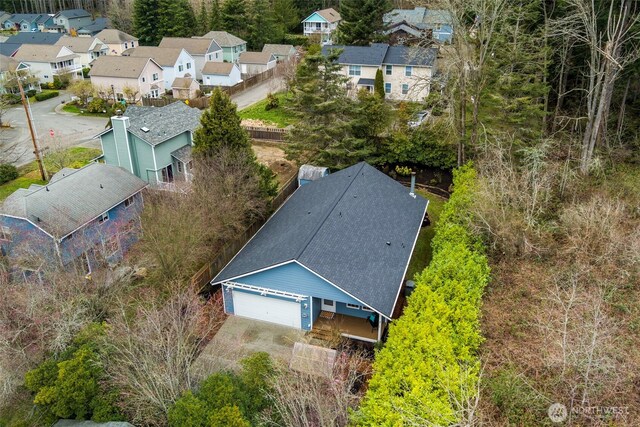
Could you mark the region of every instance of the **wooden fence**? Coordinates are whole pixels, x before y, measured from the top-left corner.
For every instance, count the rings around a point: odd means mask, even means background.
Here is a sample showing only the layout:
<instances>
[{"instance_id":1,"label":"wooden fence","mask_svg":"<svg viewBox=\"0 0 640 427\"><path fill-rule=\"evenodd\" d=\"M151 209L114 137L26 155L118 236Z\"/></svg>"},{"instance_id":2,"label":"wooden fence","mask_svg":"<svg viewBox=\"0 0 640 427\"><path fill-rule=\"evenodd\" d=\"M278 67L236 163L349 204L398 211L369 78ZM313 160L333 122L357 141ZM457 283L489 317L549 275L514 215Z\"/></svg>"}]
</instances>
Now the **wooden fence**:
<instances>
[{"instance_id":1,"label":"wooden fence","mask_svg":"<svg viewBox=\"0 0 640 427\"><path fill-rule=\"evenodd\" d=\"M250 138L260 140L265 140L283 142L285 141L288 131L285 129L274 127L266 127L246 126L242 126L249 134Z\"/></svg>"},{"instance_id":2,"label":"wooden fence","mask_svg":"<svg viewBox=\"0 0 640 427\"><path fill-rule=\"evenodd\" d=\"M203 266L191 279L192 286L196 286L203 291L207 290L207 285L257 232L268 219L268 217L256 221L252 224L239 236L235 239L226 243L216 254L211 262ZM284 202L298 187L297 178L297 174L290 178L277 195L272 200L270 204L270 210L275 210L281 206Z\"/></svg>"}]
</instances>

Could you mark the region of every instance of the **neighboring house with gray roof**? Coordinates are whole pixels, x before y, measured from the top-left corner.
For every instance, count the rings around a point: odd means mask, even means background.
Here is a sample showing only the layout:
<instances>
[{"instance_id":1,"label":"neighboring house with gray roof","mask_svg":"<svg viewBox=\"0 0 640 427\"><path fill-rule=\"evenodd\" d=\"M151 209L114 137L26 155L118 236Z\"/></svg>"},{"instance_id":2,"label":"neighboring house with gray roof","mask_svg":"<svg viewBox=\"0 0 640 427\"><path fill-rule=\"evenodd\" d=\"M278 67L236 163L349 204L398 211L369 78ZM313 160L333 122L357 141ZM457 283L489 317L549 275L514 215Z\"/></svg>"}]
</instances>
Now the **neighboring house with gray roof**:
<instances>
[{"instance_id":1,"label":"neighboring house with gray roof","mask_svg":"<svg viewBox=\"0 0 640 427\"><path fill-rule=\"evenodd\" d=\"M387 29L385 32L397 44L410 44L415 41L426 38L435 40L445 43L451 43L454 32L453 16L450 11L445 10L429 9L422 7L417 7L413 9L394 9L387 13L383 17L383 21Z\"/></svg>"},{"instance_id":2,"label":"neighboring house with gray roof","mask_svg":"<svg viewBox=\"0 0 640 427\"><path fill-rule=\"evenodd\" d=\"M259 74L276 67L277 61L274 55L269 52L243 52L240 56L238 61L242 74L249 76Z\"/></svg>"},{"instance_id":3,"label":"neighboring house with gray roof","mask_svg":"<svg viewBox=\"0 0 640 427\"><path fill-rule=\"evenodd\" d=\"M126 99L130 103L136 103L143 97L157 98L165 93L165 86L163 68L155 60L149 57L118 56L108 55L95 59L89 73L92 84L102 92L111 97L115 96L119 100ZM134 100L127 94L129 88L137 92Z\"/></svg>"},{"instance_id":4,"label":"neighboring house with gray roof","mask_svg":"<svg viewBox=\"0 0 640 427\"><path fill-rule=\"evenodd\" d=\"M38 277L45 269L61 267L70 268L75 267L87 274L106 262L110 264L118 262L137 239L140 228L139 216L143 206L141 190L148 184L119 167L98 163L92 163L80 169L65 168L53 176L47 185L32 185L27 189L19 189L7 198L0 207L0 246L12 265L14 276L23 278Z\"/></svg>"},{"instance_id":5,"label":"neighboring house with gray roof","mask_svg":"<svg viewBox=\"0 0 640 427\"><path fill-rule=\"evenodd\" d=\"M332 43L334 34L341 20L340 14L332 8L320 10L313 13L302 21L303 27L303 32L305 36L317 37L319 42L324 45Z\"/></svg>"},{"instance_id":6,"label":"neighboring house with gray roof","mask_svg":"<svg viewBox=\"0 0 640 427\"><path fill-rule=\"evenodd\" d=\"M126 56L153 58L163 69L164 80L165 86L165 90L172 90L172 84L176 78L181 78L188 74L192 76L196 74L196 66L194 58L183 48L173 48L149 46L140 46L135 48L124 51L122 55Z\"/></svg>"},{"instance_id":7,"label":"neighboring house with gray roof","mask_svg":"<svg viewBox=\"0 0 640 427\"><path fill-rule=\"evenodd\" d=\"M188 106L183 102L175 102L163 107L149 107L129 106L123 115L111 117L112 127L96 136L101 142L104 161L108 164L122 167L150 184L161 186L178 181L189 181L192 169L190 162L190 154L184 152L190 151L193 144L193 133L200 124L201 111Z\"/></svg>"},{"instance_id":8,"label":"neighboring house with gray roof","mask_svg":"<svg viewBox=\"0 0 640 427\"><path fill-rule=\"evenodd\" d=\"M220 86L227 87L236 85L242 81L242 74L240 68L236 63L222 62L207 62L202 71L202 80L204 85L211 86Z\"/></svg>"},{"instance_id":9,"label":"neighboring house with gray roof","mask_svg":"<svg viewBox=\"0 0 640 427\"><path fill-rule=\"evenodd\" d=\"M297 53L296 49L293 45L283 44L265 44L263 47L262 52L270 53L274 55L274 56L278 62L287 61L295 57Z\"/></svg>"},{"instance_id":10,"label":"neighboring house with gray roof","mask_svg":"<svg viewBox=\"0 0 640 427\"><path fill-rule=\"evenodd\" d=\"M247 50L246 41L232 34L225 31L210 31L200 38L212 40L220 46L223 52L223 60L226 62L237 62L241 54Z\"/></svg>"},{"instance_id":11,"label":"neighboring house with gray roof","mask_svg":"<svg viewBox=\"0 0 640 427\"><path fill-rule=\"evenodd\" d=\"M212 285L222 285L225 313L312 331L338 328L343 336L369 342L380 341L387 324L397 315L398 298L405 282L405 276L429 202L366 163L362 162L299 187L212 281ZM372 317L372 326L367 320Z\"/></svg>"},{"instance_id":12,"label":"neighboring house with gray roof","mask_svg":"<svg viewBox=\"0 0 640 427\"><path fill-rule=\"evenodd\" d=\"M99 39L95 37L73 37L64 35L56 43L57 46L65 46L79 56L79 61L82 67L86 68L97 58L108 54L108 46Z\"/></svg>"},{"instance_id":13,"label":"neighboring house with gray roof","mask_svg":"<svg viewBox=\"0 0 640 427\"><path fill-rule=\"evenodd\" d=\"M77 31L78 37L92 37L108 27L109 26L109 22L108 18L98 17L88 25L81 28Z\"/></svg>"},{"instance_id":14,"label":"neighboring house with gray roof","mask_svg":"<svg viewBox=\"0 0 640 427\"><path fill-rule=\"evenodd\" d=\"M77 30L85 26L90 25L93 21L91 14L83 9L69 9L60 11L53 16L54 25L60 26L64 28L66 33L70 33L73 30Z\"/></svg>"},{"instance_id":15,"label":"neighboring house with gray roof","mask_svg":"<svg viewBox=\"0 0 640 427\"><path fill-rule=\"evenodd\" d=\"M48 83L53 82L55 76L64 75L68 75L74 79L83 77L82 72L82 66L80 62L80 57L71 50L65 46L51 45L23 44L13 56L17 60L26 64L30 67L32 74L39 78L41 83Z\"/></svg>"},{"instance_id":16,"label":"neighboring house with gray roof","mask_svg":"<svg viewBox=\"0 0 640 427\"><path fill-rule=\"evenodd\" d=\"M28 64L18 61L13 58L0 54L0 94L9 93L14 93L19 94L19 89L16 77L18 72L22 76L28 76L31 77L22 83L24 91L32 90L41 91L37 78L34 79Z\"/></svg>"},{"instance_id":17,"label":"neighboring house with gray roof","mask_svg":"<svg viewBox=\"0 0 640 427\"><path fill-rule=\"evenodd\" d=\"M383 76L385 93L387 98L395 100L421 101L429 95L431 81L436 69L438 49L406 46L391 46L385 43L375 43L368 46L323 46L323 52L326 56L332 51L340 51L338 62L342 67L342 73L349 78L348 86L352 94L356 94L362 88L372 92L377 71L381 69Z\"/></svg>"},{"instance_id":18,"label":"neighboring house with gray roof","mask_svg":"<svg viewBox=\"0 0 640 427\"><path fill-rule=\"evenodd\" d=\"M116 29L111 29L107 28L97 33L95 36L109 46L109 55L121 55L123 51L138 46L138 38Z\"/></svg>"},{"instance_id":19,"label":"neighboring house with gray roof","mask_svg":"<svg viewBox=\"0 0 640 427\"><path fill-rule=\"evenodd\" d=\"M53 25L53 20L51 15L45 14L13 14L10 18L6 19L3 24L3 28L9 30L17 30L23 32L35 32L40 31L49 26Z\"/></svg>"},{"instance_id":20,"label":"neighboring house with gray roof","mask_svg":"<svg viewBox=\"0 0 640 427\"><path fill-rule=\"evenodd\" d=\"M223 50L213 39L197 38L163 37L159 45L160 48L176 48L185 49L191 56L195 62L195 75L198 80L202 80L202 70L207 62L223 62Z\"/></svg>"}]
</instances>

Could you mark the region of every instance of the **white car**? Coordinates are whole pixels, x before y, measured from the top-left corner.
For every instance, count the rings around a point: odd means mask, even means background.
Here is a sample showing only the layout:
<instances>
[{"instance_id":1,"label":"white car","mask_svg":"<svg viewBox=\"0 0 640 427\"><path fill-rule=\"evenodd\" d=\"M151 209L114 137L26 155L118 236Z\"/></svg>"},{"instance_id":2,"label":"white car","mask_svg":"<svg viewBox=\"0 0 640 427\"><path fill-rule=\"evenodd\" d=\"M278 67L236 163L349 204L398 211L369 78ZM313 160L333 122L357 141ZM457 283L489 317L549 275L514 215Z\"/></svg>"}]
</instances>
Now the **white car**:
<instances>
[{"instance_id":1,"label":"white car","mask_svg":"<svg viewBox=\"0 0 640 427\"><path fill-rule=\"evenodd\" d=\"M430 116L430 112L428 111L421 111L416 114L416 116L415 120L409 122L409 127L414 128L418 127L419 126Z\"/></svg>"}]
</instances>

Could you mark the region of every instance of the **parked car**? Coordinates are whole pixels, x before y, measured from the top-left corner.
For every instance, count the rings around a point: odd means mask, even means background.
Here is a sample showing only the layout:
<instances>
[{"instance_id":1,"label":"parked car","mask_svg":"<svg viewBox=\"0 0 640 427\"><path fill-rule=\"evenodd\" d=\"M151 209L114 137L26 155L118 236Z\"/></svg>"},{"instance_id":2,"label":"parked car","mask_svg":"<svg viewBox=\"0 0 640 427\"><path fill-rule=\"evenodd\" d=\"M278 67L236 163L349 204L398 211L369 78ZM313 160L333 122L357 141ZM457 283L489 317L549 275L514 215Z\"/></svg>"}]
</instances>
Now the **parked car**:
<instances>
[{"instance_id":1,"label":"parked car","mask_svg":"<svg viewBox=\"0 0 640 427\"><path fill-rule=\"evenodd\" d=\"M428 111L421 111L416 114L415 119L415 120L409 122L409 126L412 128L415 128L419 126L430 116L430 112Z\"/></svg>"}]
</instances>

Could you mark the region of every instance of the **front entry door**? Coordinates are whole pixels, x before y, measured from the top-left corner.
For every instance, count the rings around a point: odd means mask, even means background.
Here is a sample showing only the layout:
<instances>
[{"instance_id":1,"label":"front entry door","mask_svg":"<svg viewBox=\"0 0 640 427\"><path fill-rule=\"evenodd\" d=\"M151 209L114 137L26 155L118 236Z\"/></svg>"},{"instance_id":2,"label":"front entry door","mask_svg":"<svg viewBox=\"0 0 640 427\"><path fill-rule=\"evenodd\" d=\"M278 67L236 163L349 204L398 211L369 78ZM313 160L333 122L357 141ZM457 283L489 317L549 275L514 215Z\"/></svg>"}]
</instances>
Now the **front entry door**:
<instances>
[{"instance_id":1,"label":"front entry door","mask_svg":"<svg viewBox=\"0 0 640 427\"><path fill-rule=\"evenodd\" d=\"M336 311L335 302L334 300L322 299L321 308L321 310L335 313Z\"/></svg>"}]
</instances>

